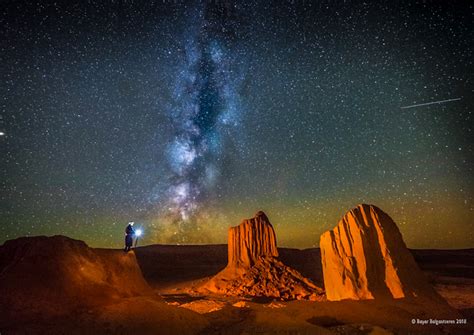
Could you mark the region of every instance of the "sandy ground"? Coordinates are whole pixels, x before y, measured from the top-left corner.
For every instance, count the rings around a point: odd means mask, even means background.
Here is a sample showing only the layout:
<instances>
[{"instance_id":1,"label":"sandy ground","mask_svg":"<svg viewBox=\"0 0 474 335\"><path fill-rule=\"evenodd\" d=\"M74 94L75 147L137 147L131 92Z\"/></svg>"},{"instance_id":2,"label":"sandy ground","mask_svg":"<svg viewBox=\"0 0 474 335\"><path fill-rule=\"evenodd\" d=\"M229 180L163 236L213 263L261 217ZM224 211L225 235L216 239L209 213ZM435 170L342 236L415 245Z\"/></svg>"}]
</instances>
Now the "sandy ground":
<instances>
[{"instance_id":1,"label":"sandy ground","mask_svg":"<svg viewBox=\"0 0 474 335\"><path fill-rule=\"evenodd\" d=\"M465 250L414 250L412 251L418 264L425 273L436 290L450 305L459 310L461 314L474 324L474 249L467 249Z\"/></svg>"},{"instance_id":2,"label":"sandy ground","mask_svg":"<svg viewBox=\"0 0 474 335\"><path fill-rule=\"evenodd\" d=\"M137 258L146 279L168 304L192 310L205 316L210 324L202 333L207 334L328 334L405 334L409 333L432 334L471 334L474 330L474 249L466 250L412 250L416 260L434 287L447 303L403 299L384 301L307 302L303 301L282 302L262 299L258 301L233 297L215 296L201 296L193 291L194 287L205 281L224 267L227 260L227 249L225 245L209 246L162 246L156 245L137 249ZM319 248L302 250L279 248L280 258L288 265L292 267L322 286L322 277ZM438 322L454 322L454 324L433 324ZM179 252L174 252L174 248L179 248Z\"/></svg>"},{"instance_id":3,"label":"sandy ground","mask_svg":"<svg viewBox=\"0 0 474 335\"><path fill-rule=\"evenodd\" d=\"M327 302L293 301L286 302L262 298L228 297L220 295L200 295L192 289L202 283L225 267L227 260L227 245L199 246L165 246L155 245L136 249L135 253L141 273L152 290L144 295L110 300L99 305L77 310L53 317L41 314L26 317L8 312L8 306L0 304L4 310L0 311L0 335L11 334L474 334L474 249L450 251L446 250L412 250L416 260L438 292L448 302L413 299ZM280 248L280 259L320 285L322 281L319 249L300 250ZM106 258L109 252L119 258L118 251L97 251ZM454 324L442 324L442 322L454 322Z\"/></svg>"},{"instance_id":4,"label":"sandy ground","mask_svg":"<svg viewBox=\"0 0 474 335\"><path fill-rule=\"evenodd\" d=\"M199 314L187 309L178 309L152 296L142 296L123 300L87 309L79 309L74 312L55 317L37 317L33 319L11 319L7 321L3 320L0 324L1 334L118 334L142 334L146 335L159 334L169 335L180 334L197 334L209 326L208 320Z\"/></svg>"},{"instance_id":5,"label":"sandy ground","mask_svg":"<svg viewBox=\"0 0 474 335\"><path fill-rule=\"evenodd\" d=\"M472 326L462 324L463 316L448 306L427 301L401 299L382 301L357 301L325 302L293 301L287 302L262 299L253 300L234 297L212 296L201 296L185 293L186 287L174 289L166 289L161 292L168 304L192 310L205 316L210 323L208 327L203 330L201 334L355 334L405 334L409 333L432 334L466 334L474 330ZM430 319L449 320L462 323L448 326L429 324Z\"/></svg>"}]
</instances>

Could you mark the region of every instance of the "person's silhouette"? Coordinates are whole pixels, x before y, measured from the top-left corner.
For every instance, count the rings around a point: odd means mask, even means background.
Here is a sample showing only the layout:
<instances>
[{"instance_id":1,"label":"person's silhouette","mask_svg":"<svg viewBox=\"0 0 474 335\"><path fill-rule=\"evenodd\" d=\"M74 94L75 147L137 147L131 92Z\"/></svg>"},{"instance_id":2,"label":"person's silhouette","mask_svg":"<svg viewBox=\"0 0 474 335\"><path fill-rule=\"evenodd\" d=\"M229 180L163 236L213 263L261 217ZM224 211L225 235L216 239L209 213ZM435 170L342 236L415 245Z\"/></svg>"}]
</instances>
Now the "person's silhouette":
<instances>
[{"instance_id":1,"label":"person's silhouette","mask_svg":"<svg viewBox=\"0 0 474 335\"><path fill-rule=\"evenodd\" d=\"M126 252L130 251L131 248L133 244L133 237L135 233L134 228L133 229L134 222L129 222L125 230L125 246L124 251Z\"/></svg>"}]
</instances>

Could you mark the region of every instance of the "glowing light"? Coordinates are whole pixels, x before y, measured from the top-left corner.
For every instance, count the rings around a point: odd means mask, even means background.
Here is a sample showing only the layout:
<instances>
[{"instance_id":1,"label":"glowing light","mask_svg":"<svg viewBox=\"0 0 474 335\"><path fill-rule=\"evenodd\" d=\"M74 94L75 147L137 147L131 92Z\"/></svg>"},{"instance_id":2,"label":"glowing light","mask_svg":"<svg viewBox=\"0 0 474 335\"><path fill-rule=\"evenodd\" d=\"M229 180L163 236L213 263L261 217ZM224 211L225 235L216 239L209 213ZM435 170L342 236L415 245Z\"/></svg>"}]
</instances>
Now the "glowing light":
<instances>
[{"instance_id":1,"label":"glowing light","mask_svg":"<svg viewBox=\"0 0 474 335\"><path fill-rule=\"evenodd\" d=\"M452 99L449 99L437 101L424 103L407 106L401 107L401 109L406 109L418 107L422 106L426 106L434 104L438 104L455 101L461 100L461 98L456 98Z\"/></svg>"},{"instance_id":2,"label":"glowing light","mask_svg":"<svg viewBox=\"0 0 474 335\"><path fill-rule=\"evenodd\" d=\"M197 156L196 149L192 147L191 143L186 140L176 140L172 145L170 149L171 160L171 164L175 172L179 174L179 175L183 175L189 166L190 168Z\"/></svg>"},{"instance_id":3,"label":"glowing light","mask_svg":"<svg viewBox=\"0 0 474 335\"><path fill-rule=\"evenodd\" d=\"M213 197L214 189L221 175L221 156L223 155L228 136L232 136L231 128L237 127L240 120L240 101L237 88L243 80L238 78L241 72L234 67L233 55L219 37L199 36L201 20L189 25L192 31L187 32L182 45L185 51L184 58L179 58L179 69L172 90L173 101L168 108L174 132L174 139L167 145L167 159L172 173L168 180L169 185L166 189L166 202L162 208L167 208L170 222L191 223L201 210L205 201Z\"/></svg>"},{"instance_id":4,"label":"glowing light","mask_svg":"<svg viewBox=\"0 0 474 335\"><path fill-rule=\"evenodd\" d=\"M135 234L137 237L141 236L143 232L141 231L143 230L140 229L136 230Z\"/></svg>"},{"instance_id":5,"label":"glowing light","mask_svg":"<svg viewBox=\"0 0 474 335\"><path fill-rule=\"evenodd\" d=\"M219 62L221 61L223 57L223 53L218 44L214 41L212 44L211 49L211 57L214 62Z\"/></svg>"},{"instance_id":6,"label":"glowing light","mask_svg":"<svg viewBox=\"0 0 474 335\"><path fill-rule=\"evenodd\" d=\"M190 185L187 183L183 183L176 186L173 191L174 195L173 200L175 203L181 203L185 201L188 197L190 192Z\"/></svg>"}]
</instances>

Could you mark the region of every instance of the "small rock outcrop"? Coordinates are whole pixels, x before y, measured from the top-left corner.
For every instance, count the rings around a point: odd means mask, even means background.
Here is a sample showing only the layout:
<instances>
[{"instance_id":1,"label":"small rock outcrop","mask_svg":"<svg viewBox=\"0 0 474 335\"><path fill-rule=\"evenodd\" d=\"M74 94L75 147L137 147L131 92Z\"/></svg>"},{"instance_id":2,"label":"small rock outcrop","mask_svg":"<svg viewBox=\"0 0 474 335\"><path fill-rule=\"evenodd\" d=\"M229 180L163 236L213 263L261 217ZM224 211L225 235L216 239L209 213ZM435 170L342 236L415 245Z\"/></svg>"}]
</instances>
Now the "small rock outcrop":
<instances>
[{"instance_id":1,"label":"small rock outcrop","mask_svg":"<svg viewBox=\"0 0 474 335\"><path fill-rule=\"evenodd\" d=\"M270 222L264 212L260 211L253 218L245 220L238 226L229 228L228 243L228 263L225 269L220 272L197 290L206 291L234 296L272 297L287 300L298 299L323 300L323 290L295 270L283 264L278 258L278 252L275 232Z\"/></svg>"},{"instance_id":2,"label":"small rock outcrop","mask_svg":"<svg viewBox=\"0 0 474 335\"><path fill-rule=\"evenodd\" d=\"M427 282L425 278L405 244L398 228L392 219L384 212L375 206L362 204L347 213L333 230L325 232L320 238L321 258L326 295L328 300L335 301L346 299L372 299L382 297L397 298L435 295L434 291Z\"/></svg>"}]
</instances>

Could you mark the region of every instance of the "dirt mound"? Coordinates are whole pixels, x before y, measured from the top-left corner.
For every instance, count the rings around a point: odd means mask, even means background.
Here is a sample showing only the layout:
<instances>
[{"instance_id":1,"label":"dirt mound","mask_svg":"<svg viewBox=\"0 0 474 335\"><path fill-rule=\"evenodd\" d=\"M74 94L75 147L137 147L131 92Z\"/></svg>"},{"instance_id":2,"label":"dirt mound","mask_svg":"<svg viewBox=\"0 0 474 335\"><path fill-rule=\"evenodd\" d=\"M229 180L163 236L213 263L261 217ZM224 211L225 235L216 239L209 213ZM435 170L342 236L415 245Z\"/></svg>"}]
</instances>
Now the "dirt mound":
<instances>
[{"instance_id":1,"label":"dirt mound","mask_svg":"<svg viewBox=\"0 0 474 335\"><path fill-rule=\"evenodd\" d=\"M357 299L372 299L380 297L401 298L409 296L416 297L420 295L434 297L435 293L428 283L405 244L398 228L392 219L376 206L363 204L348 212L333 230L325 232L320 238L321 256L325 288L328 300Z\"/></svg>"},{"instance_id":2,"label":"dirt mound","mask_svg":"<svg viewBox=\"0 0 474 335\"><path fill-rule=\"evenodd\" d=\"M278 258L278 252L276 242L276 236L273 228L266 215L260 211L252 218L244 221L238 226L229 228L228 263L225 269L220 272L205 284L197 289L234 296L274 297L285 300L300 299L323 300L323 291L308 279L304 277L297 271L283 264Z\"/></svg>"},{"instance_id":3,"label":"dirt mound","mask_svg":"<svg viewBox=\"0 0 474 335\"><path fill-rule=\"evenodd\" d=\"M152 291L143 278L133 251L127 254L117 250L103 250L89 248L84 242L61 236L46 237L41 236L35 237L21 238L5 242L0 248L0 294L2 298L2 306L12 313L21 313L25 311L49 315L62 314L72 309L100 305L121 298L148 294Z\"/></svg>"},{"instance_id":4,"label":"dirt mound","mask_svg":"<svg viewBox=\"0 0 474 335\"><path fill-rule=\"evenodd\" d=\"M228 267L211 279L203 288L213 292L234 296L272 297L284 300L305 299L317 301L323 300L323 291L308 279L304 277L297 271L285 265L275 257L260 257L254 265L244 270L230 268Z\"/></svg>"}]
</instances>

